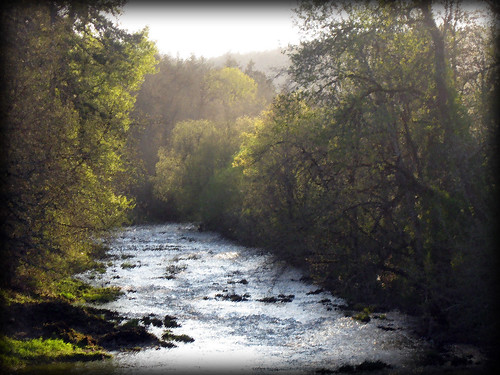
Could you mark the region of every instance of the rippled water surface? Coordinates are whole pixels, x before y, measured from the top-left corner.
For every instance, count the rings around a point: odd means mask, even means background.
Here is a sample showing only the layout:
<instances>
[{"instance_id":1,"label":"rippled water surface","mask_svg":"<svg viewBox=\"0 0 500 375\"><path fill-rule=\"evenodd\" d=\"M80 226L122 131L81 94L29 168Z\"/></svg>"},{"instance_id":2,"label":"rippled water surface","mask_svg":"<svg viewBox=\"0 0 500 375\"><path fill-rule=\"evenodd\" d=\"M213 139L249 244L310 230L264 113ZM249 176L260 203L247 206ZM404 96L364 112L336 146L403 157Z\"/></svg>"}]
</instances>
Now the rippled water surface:
<instances>
[{"instance_id":1,"label":"rippled water surface","mask_svg":"<svg viewBox=\"0 0 500 375\"><path fill-rule=\"evenodd\" d=\"M319 292L317 286L304 281L300 272L285 265L263 251L243 247L226 240L214 233L197 231L193 226L180 224L131 227L119 233L111 246L112 263L104 274L94 278L87 274L81 276L95 285L120 286L125 293L121 298L100 307L115 310L129 318L140 318L151 313L161 319L166 315L176 316L181 326L172 330L176 334L187 334L195 339L194 343L179 343L177 348L153 348L134 353L115 353L115 358L109 361L78 365L83 370L101 369L119 374L134 374L146 369L148 373L177 373L182 370L190 372L220 372L226 369L232 372L277 373L310 373L322 369L334 370L346 364L356 365L366 361L382 361L396 369L411 365L411 360L420 343L409 334L409 318L395 312L385 314L387 319L374 319L365 324L346 316L342 309L344 301L326 292ZM279 301L274 303L258 301L267 297L275 297ZM165 329L150 327L151 332L160 336ZM243 301L231 301L231 295L241 296Z\"/></svg>"}]
</instances>

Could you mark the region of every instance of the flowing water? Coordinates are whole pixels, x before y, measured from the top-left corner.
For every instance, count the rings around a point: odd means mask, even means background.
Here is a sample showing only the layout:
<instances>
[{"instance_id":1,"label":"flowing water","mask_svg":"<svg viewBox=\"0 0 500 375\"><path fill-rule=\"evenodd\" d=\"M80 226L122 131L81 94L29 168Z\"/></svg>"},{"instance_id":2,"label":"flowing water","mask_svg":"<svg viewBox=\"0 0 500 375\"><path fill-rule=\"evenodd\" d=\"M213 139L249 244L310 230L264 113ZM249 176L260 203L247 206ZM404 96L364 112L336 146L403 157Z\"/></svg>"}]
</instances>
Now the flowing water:
<instances>
[{"instance_id":1,"label":"flowing water","mask_svg":"<svg viewBox=\"0 0 500 375\"><path fill-rule=\"evenodd\" d=\"M86 372L112 372L117 374L156 373L202 372L261 373L314 373L323 369L332 371L346 365L358 365L366 361L382 361L397 370L409 367L421 343L410 334L410 318L396 312L385 313L385 319L372 316L371 322L363 323L346 316L342 308L345 302L329 293L318 290L318 286L304 280L300 272L275 259L269 254L257 249L242 247L212 232L198 232L194 226L185 224L160 225L131 227L118 234L111 246L112 262L105 273L96 278L88 274L80 275L83 279L99 286L119 286L126 293L117 300L98 307L114 310L127 317L139 319L150 313L162 320L165 315L175 316L181 327L171 329L176 334L187 334L196 340L191 343L179 343L177 348L153 348L134 353L117 352L110 361L72 365L71 370ZM160 337L165 328L149 327L150 331ZM265 302L267 297L275 297L276 302Z\"/></svg>"}]
</instances>

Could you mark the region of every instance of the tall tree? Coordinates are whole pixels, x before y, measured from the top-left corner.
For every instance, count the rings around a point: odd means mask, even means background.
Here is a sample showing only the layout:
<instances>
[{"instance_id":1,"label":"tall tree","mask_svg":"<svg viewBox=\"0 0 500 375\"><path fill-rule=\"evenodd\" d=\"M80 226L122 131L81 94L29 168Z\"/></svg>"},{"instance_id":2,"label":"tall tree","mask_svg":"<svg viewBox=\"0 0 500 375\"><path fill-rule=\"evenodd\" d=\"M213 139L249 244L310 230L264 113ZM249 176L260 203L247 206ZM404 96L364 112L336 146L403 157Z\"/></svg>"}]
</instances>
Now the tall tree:
<instances>
[{"instance_id":1,"label":"tall tree","mask_svg":"<svg viewBox=\"0 0 500 375\"><path fill-rule=\"evenodd\" d=\"M251 129L253 122L249 117L240 117L232 123L204 120L189 120L178 123L174 129L168 146L159 149L159 161L156 166L156 175L153 180L156 195L161 199L175 205L182 215L192 220L201 220L204 212L206 219L210 216L215 217L215 212L207 209L207 205L214 207L213 199L217 199L218 192L214 190L214 184L220 187L221 191L225 190L219 185L226 169L231 166L232 158L239 147L241 134Z\"/></svg>"},{"instance_id":2,"label":"tall tree","mask_svg":"<svg viewBox=\"0 0 500 375\"><path fill-rule=\"evenodd\" d=\"M262 101L260 106L256 106L257 102L257 85L255 81L236 67L226 67L221 69L211 70L206 76L203 83L202 92L202 108L203 118L211 119L221 121L230 121L244 115L256 115L263 107Z\"/></svg>"},{"instance_id":3,"label":"tall tree","mask_svg":"<svg viewBox=\"0 0 500 375\"><path fill-rule=\"evenodd\" d=\"M122 1L104 1L90 4L70 2L17 3L2 14L2 22L6 31L3 35L4 70L3 135L6 155L2 167L3 199L5 207L2 213L6 260L3 264L3 282L13 287L30 290L42 290L48 281L78 270L88 262L88 257L95 245L96 235L123 222L127 209L131 207L133 201L125 196L127 184L127 157L124 147L130 124L128 116L134 104L134 94L139 88L145 74L152 71L155 64L155 47L144 32L131 35L117 28L107 20L103 12L117 12Z\"/></svg>"},{"instance_id":4,"label":"tall tree","mask_svg":"<svg viewBox=\"0 0 500 375\"><path fill-rule=\"evenodd\" d=\"M279 238L289 251L295 242L310 251L293 250L302 258L306 258L315 274L333 289L356 298L385 297L427 317L431 331L435 324L449 325L456 334L466 325L471 329L487 316L487 308L473 316L473 305L486 306L494 279L487 266L487 260L492 258L492 193L495 189L488 164L492 155L488 152L486 134L491 132L493 122L483 121L468 104L481 105L476 95L490 96L495 86L470 76L469 61L481 61L483 73L496 71L487 28L453 2L447 2L447 19L439 25L429 4L418 2L301 2L298 17L305 39L292 50L290 73L296 83L295 88L310 109L305 111L295 100L279 100L256 132L244 144L237 160L247 178L242 185L247 187L245 215L256 222L264 217L263 237ZM467 285L482 285L482 293L474 293ZM305 215L311 206L317 210L317 217ZM492 108L481 107L488 118ZM449 36L451 27L460 40ZM479 279L474 272L486 275Z\"/></svg>"}]
</instances>

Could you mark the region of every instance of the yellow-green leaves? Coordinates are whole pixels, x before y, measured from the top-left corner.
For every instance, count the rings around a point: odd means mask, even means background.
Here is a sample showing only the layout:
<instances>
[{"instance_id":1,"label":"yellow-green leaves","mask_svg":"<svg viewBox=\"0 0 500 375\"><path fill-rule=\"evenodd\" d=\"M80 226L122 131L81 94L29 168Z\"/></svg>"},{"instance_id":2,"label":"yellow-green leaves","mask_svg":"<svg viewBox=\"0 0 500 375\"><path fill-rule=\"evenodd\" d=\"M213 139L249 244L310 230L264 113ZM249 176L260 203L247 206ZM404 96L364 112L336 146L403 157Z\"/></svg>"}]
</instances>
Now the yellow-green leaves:
<instances>
[{"instance_id":1,"label":"yellow-green leaves","mask_svg":"<svg viewBox=\"0 0 500 375\"><path fill-rule=\"evenodd\" d=\"M206 110L205 117L212 118L216 120L235 120L236 118L246 114L252 114L253 110L256 105L257 84L254 80L237 68L231 67L226 67L218 70L212 70L206 75L204 85L204 96Z\"/></svg>"},{"instance_id":2,"label":"yellow-green leaves","mask_svg":"<svg viewBox=\"0 0 500 375\"><path fill-rule=\"evenodd\" d=\"M249 129L252 124L252 120L248 118L241 118L231 122L217 122L206 120L191 120L178 123L172 132L171 141L168 147L161 148L159 152L159 160L156 166L156 175L153 179L155 192L158 197L164 200L169 200L177 205L178 209L185 214L196 217L199 211L200 197L210 181L217 172L231 165L233 155L239 147L241 133Z\"/></svg>"},{"instance_id":3,"label":"yellow-green leaves","mask_svg":"<svg viewBox=\"0 0 500 375\"><path fill-rule=\"evenodd\" d=\"M206 94L209 99L214 100L220 100L225 105L230 107L244 100L252 100L256 98L257 86L254 80L242 72L240 69L232 67L226 67L219 70L216 70L209 72L206 78Z\"/></svg>"},{"instance_id":4,"label":"yellow-green leaves","mask_svg":"<svg viewBox=\"0 0 500 375\"><path fill-rule=\"evenodd\" d=\"M5 107L6 131L2 134L7 158L2 167L2 175L8 176L5 198L9 212L5 213L6 261L2 270L5 282L22 289L43 289L46 282L81 269L86 263L96 235L126 221L126 211L134 204L125 194L130 184L128 157L125 146L130 125L129 113L133 108L135 91L139 88L146 74L154 72L156 48L147 38L147 31L131 35L117 28L97 12L95 7L83 6L76 16L68 14L66 4L49 5L58 8L54 17L48 4L35 4L25 7L16 7L5 21L11 43L6 51L6 78L4 83L8 99Z\"/></svg>"}]
</instances>

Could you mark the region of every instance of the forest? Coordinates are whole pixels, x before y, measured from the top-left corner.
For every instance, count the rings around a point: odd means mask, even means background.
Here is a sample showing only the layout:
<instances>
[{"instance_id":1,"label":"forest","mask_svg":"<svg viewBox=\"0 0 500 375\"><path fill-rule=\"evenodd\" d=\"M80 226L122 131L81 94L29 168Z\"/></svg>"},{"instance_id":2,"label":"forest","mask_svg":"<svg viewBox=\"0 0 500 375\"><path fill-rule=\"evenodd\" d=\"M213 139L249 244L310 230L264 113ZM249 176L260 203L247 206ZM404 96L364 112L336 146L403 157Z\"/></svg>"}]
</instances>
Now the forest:
<instances>
[{"instance_id":1,"label":"forest","mask_svg":"<svg viewBox=\"0 0 500 375\"><path fill-rule=\"evenodd\" d=\"M418 1L372 2L300 2L295 14L303 42L288 49L287 85L278 88L269 75L255 69L252 60L245 66L230 58L218 68L203 58L181 59L159 54L146 29L133 35L120 29L103 14L118 12L125 2L118 0L91 1L6 2L2 11L1 176L2 259L0 272L2 305L64 299L64 288L74 274L93 267L106 250L106 238L119 226L149 222L188 221L249 246L265 248L306 272L316 283L353 303L399 309L422 318L424 335L438 341L460 341L490 348L495 345L498 323L497 280L497 139L499 82L498 5L486 1L487 14L474 13L458 1L449 0L436 4ZM2 335L1 346L12 339Z\"/></svg>"}]
</instances>

